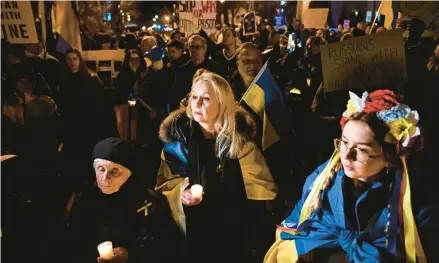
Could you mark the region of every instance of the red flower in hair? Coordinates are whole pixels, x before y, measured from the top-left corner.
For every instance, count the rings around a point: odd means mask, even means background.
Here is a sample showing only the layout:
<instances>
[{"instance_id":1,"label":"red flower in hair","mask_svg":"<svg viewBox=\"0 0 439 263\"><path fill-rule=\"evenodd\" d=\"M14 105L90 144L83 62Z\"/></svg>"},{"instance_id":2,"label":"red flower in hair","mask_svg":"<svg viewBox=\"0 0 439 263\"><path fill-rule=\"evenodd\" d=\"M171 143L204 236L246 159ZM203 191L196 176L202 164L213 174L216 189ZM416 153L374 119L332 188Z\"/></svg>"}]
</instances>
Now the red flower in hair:
<instances>
[{"instance_id":1,"label":"red flower in hair","mask_svg":"<svg viewBox=\"0 0 439 263\"><path fill-rule=\"evenodd\" d=\"M388 110L397 105L400 104L397 99L397 96L393 91L389 90L378 90L369 94L369 95L366 100L365 107L363 111L366 112L379 112L383 110Z\"/></svg>"}]
</instances>

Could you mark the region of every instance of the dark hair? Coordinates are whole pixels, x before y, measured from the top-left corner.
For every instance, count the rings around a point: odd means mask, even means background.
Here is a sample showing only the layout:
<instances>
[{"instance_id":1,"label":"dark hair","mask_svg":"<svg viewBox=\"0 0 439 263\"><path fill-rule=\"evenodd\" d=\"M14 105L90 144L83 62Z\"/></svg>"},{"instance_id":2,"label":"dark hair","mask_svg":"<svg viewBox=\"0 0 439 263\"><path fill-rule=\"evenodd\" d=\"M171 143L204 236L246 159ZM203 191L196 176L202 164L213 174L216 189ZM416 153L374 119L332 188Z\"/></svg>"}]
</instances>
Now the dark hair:
<instances>
[{"instance_id":1,"label":"dark hair","mask_svg":"<svg viewBox=\"0 0 439 263\"><path fill-rule=\"evenodd\" d=\"M351 121L360 121L366 123L374 134L374 138L382 147L386 160L395 165L399 164L398 160L399 160L395 144L391 144L385 141L385 137L390 130L386 123L379 119L375 112L358 112L349 117L345 124Z\"/></svg>"},{"instance_id":2,"label":"dark hair","mask_svg":"<svg viewBox=\"0 0 439 263\"><path fill-rule=\"evenodd\" d=\"M175 47L176 49L183 50L184 46L183 47L183 43L178 40L174 39L175 40L171 40L167 45L167 48Z\"/></svg>"},{"instance_id":3,"label":"dark hair","mask_svg":"<svg viewBox=\"0 0 439 263\"><path fill-rule=\"evenodd\" d=\"M228 31L231 31L234 38L235 37L237 36L236 30L235 32L234 28L230 27L226 27L222 29L221 32L223 35Z\"/></svg>"},{"instance_id":4,"label":"dark hair","mask_svg":"<svg viewBox=\"0 0 439 263\"><path fill-rule=\"evenodd\" d=\"M82 72L88 72L88 70L85 63L84 59L81 53L78 49L74 48L70 48L66 51L65 55L66 61L67 59L68 54L73 53L75 53L78 57L80 61L79 71Z\"/></svg>"},{"instance_id":5,"label":"dark hair","mask_svg":"<svg viewBox=\"0 0 439 263\"><path fill-rule=\"evenodd\" d=\"M175 39L175 35L178 34L182 35L183 37L184 35L184 34L177 30L173 31L170 35L170 39L174 40Z\"/></svg>"}]
</instances>

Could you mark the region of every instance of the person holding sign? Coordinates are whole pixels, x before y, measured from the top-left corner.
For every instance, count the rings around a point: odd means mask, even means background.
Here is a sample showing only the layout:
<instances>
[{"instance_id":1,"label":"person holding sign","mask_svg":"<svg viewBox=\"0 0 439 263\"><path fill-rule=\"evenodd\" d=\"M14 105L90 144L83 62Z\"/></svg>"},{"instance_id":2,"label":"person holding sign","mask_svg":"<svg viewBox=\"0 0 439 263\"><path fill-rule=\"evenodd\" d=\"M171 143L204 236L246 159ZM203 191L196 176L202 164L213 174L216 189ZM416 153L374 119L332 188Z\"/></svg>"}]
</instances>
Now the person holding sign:
<instances>
[{"instance_id":1,"label":"person holding sign","mask_svg":"<svg viewBox=\"0 0 439 263\"><path fill-rule=\"evenodd\" d=\"M177 110L170 114L161 125L160 136L165 145L161 156L162 160L158 174L156 190L161 192L168 200L175 221L186 235L188 242L188 251L187 256L190 262L251 262L253 249L261 256L268 247L261 245L261 240L270 240L270 222L265 201L272 200L277 196L277 187L263 156L253 141L256 130L253 119L250 114L236 104L232 90L226 80L214 73L204 72L195 77L188 102L188 107ZM203 190L198 186L191 190L192 185L201 185ZM198 197L194 196L196 188L198 188Z\"/></svg>"},{"instance_id":2,"label":"person holding sign","mask_svg":"<svg viewBox=\"0 0 439 263\"><path fill-rule=\"evenodd\" d=\"M410 184L415 181L421 184L422 180L412 169L409 177L406 159L409 154L413 154L423 149L423 132L418 126L419 114L405 105L400 103L396 95L390 90L378 90L369 94L365 92L361 98L352 93L341 122L342 137L334 140L335 150L331 158L312 173L307 179L303 188L303 195L291 214L278 227L277 240L266 255L264 262L268 263L281 262L417 262L436 262L438 258L433 239L438 231L437 224L434 220L432 207L428 205L430 200L424 196L425 190Z\"/></svg>"}]
</instances>

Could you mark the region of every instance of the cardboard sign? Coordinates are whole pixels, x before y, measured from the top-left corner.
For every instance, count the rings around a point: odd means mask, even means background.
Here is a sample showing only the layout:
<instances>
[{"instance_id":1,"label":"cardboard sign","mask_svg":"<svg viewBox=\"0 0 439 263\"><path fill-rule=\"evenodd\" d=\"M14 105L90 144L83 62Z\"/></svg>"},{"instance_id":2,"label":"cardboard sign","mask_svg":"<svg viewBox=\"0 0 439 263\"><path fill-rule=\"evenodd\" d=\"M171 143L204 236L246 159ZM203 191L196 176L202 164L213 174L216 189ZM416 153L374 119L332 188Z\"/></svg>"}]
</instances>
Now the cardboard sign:
<instances>
[{"instance_id":1,"label":"cardboard sign","mask_svg":"<svg viewBox=\"0 0 439 263\"><path fill-rule=\"evenodd\" d=\"M248 35L252 35L257 33L257 31L256 16L254 12L250 12L246 14L245 13L243 20L243 34L244 36Z\"/></svg>"},{"instance_id":2,"label":"cardboard sign","mask_svg":"<svg viewBox=\"0 0 439 263\"><path fill-rule=\"evenodd\" d=\"M303 16L303 24L305 28L310 29L312 28L319 29L325 28L327 21L329 10L328 8L311 8L306 10Z\"/></svg>"},{"instance_id":3,"label":"cardboard sign","mask_svg":"<svg viewBox=\"0 0 439 263\"><path fill-rule=\"evenodd\" d=\"M202 29L208 34L216 32L216 1L181 1L179 8L179 27L181 32L185 33L186 37Z\"/></svg>"},{"instance_id":4,"label":"cardboard sign","mask_svg":"<svg viewBox=\"0 0 439 263\"><path fill-rule=\"evenodd\" d=\"M427 30L429 30L436 34L439 34L439 2L435 1L400 1L399 6L400 12L408 16L413 18L417 18L421 20L425 23Z\"/></svg>"},{"instance_id":5,"label":"cardboard sign","mask_svg":"<svg viewBox=\"0 0 439 263\"><path fill-rule=\"evenodd\" d=\"M13 44L17 44L38 43L38 39L36 30L35 23L30 1L1 1L1 36L2 38L6 37L9 42Z\"/></svg>"},{"instance_id":6,"label":"cardboard sign","mask_svg":"<svg viewBox=\"0 0 439 263\"><path fill-rule=\"evenodd\" d=\"M406 81L407 75L406 68L404 42L400 30L394 30L386 32L355 38L337 43L321 46L321 53L325 91L330 92L341 90L360 88L366 89L377 88L384 88L387 86L393 87L398 83Z\"/></svg>"},{"instance_id":7,"label":"cardboard sign","mask_svg":"<svg viewBox=\"0 0 439 263\"><path fill-rule=\"evenodd\" d=\"M125 55L125 50L94 50L92 51L84 51L82 52L84 60L88 68L93 71L97 73L106 88L112 87L112 80L115 79L120 71Z\"/></svg>"}]
</instances>

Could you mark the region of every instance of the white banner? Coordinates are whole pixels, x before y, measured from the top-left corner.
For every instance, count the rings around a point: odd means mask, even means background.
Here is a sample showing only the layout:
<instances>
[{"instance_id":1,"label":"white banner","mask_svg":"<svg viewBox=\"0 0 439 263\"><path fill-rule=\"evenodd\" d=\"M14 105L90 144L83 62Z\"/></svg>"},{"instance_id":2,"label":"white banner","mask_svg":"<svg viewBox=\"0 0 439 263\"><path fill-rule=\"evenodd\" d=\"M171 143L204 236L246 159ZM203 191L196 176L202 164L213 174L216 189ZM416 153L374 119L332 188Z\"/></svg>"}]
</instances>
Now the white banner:
<instances>
[{"instance_id":1,"label":"white banner","mask_svg":"<svg viewBox=\"0 0 439 263\"><path fill-rule=\"evenodd\" d=\"M6 37L6 38L10 43L15 44L38 43L38 39L35 24L35 20L33 15L30 1L1 1L1 36L2 38Z\"/></svg>"},{"instance_id":2,"label":"white banner","mask_svg":"<svg viewBox=\"0 0 439 263\"><path fill-rule=\"evenodd\" d=\"M187 36L202 29L208 33L216 33L216 1L181 1L179 8L179 25L180 31L184 33Z\"/></svg>"}]
</instances>

